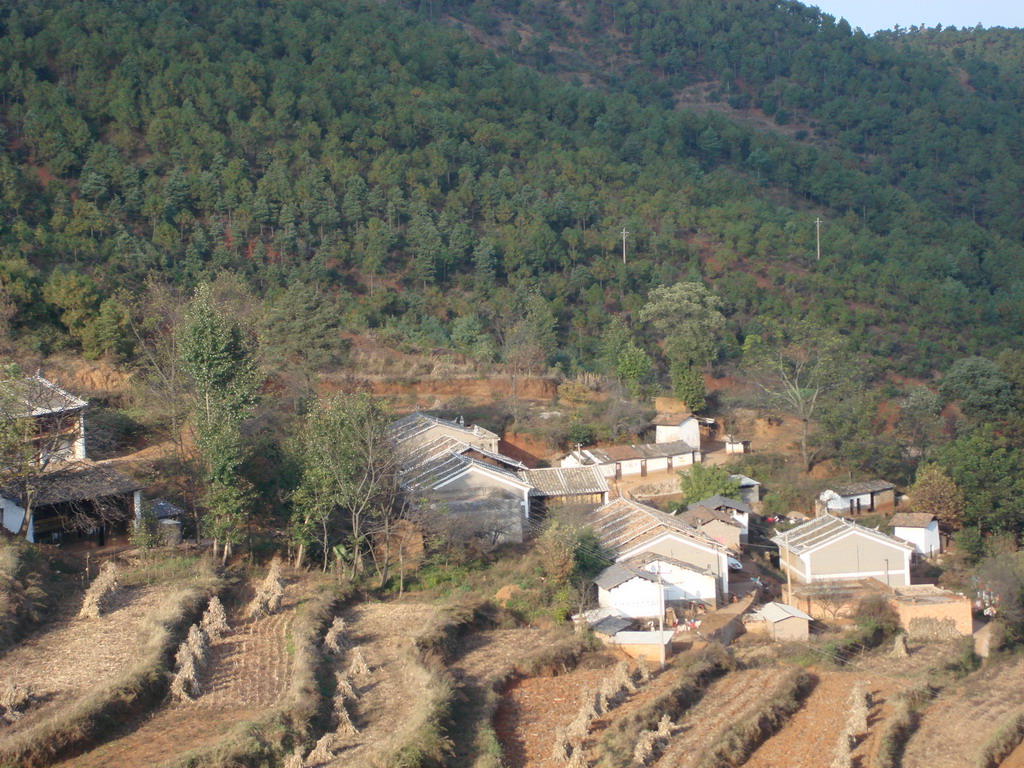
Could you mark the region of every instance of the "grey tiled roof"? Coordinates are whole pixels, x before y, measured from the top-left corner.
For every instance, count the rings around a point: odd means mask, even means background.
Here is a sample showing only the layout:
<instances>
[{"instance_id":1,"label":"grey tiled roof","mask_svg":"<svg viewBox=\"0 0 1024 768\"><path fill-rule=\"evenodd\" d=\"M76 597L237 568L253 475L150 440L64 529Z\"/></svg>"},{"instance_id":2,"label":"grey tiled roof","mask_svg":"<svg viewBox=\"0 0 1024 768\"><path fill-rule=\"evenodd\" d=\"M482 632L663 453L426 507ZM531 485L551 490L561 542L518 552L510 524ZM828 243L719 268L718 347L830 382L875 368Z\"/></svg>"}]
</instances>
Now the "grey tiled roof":
<instances>
[{"instance_id":1,"label":"grey tiled roof","mask_svg":"<svg viewBox=\"0 0 1024 768\"><path fill-rule=\"evenodd\" d=\"M107 465L84 462L69 462L61 465L60 469L45 472L28 480L32 506L37 507L67 502L82 501L131 493L142 488L141 484ZM0 490L0 495L21 502L22 491L17 484L9 483Z\"/></svg>"},{"instance_id":2,"label":"grey tiled roof","mask_svg":"<svg viewBox=\"0 0 1024 768\"><path fill-rule=\"evenodd\" d=\"M87 402L77 397L58 385L39 375L35 375L24 379L9 382L5 385L9 398L9 405L4 403L4 407L12 407L18 411L17 416L41 416L78 410L87 406Z\"/></svg>"},{"instance_id":3,"label":"grey tiled roof","mask_svg":"<svg viewBox=\"0 0 1024 768\"><path fill-rule=\"evenodd\" d=\"M750 514L752 510L750 506L744 502L728 498L721 495L715 495L689 505L687 509L693 509L697 507L703 507L713 509L731 509Z\"/></svg>"},{"instance_id":4,"label":"grey tiled roof","mask_svg":"<svg viewBox=\"0 0 1024 768\"><path fill-rule=\"evenodd\" d=\"M852 531L864 536L873 538L899 548L913 550L912 546L878 531L858 524L853 521L833 516L828 514L824 514L790 530L777 535L771 540L781 547L798 554L818 547L847 535Z\"/></svg>"},{"instance_id":5,"label":"grey tiled roof","mask_svg":"<svg viewBox=\"0 0 1024 768\"><path fill-rule=\"evenodd\" d=\"M598 508L588 515L587 524L593 530L602 546L612 551L619 552L644 544L668 532L713 550L726 551L724 546L675 517L666 514L652 507L624 498L617 498Z\"/></svg>"},{"instance_id":6,"label":"grey tiled roof","mask_svg":"<svg viewBox=\"0 0 1024 768\"><path fill-rule=\"evenodd\" d=\"M603 570L594 580L598 587L605 590L610 590L622 584L635 578L640 578L652 582L656 582L657 578L654 574L635 568L621 564L616 563Z\"/></svg>"},{"instance_id":7,"label":"grey tiled roof","mask_svg":"<svg viewBox=\"0 0 1024 768\"><path fill-rule=\"evenodd\" d=\"M416 412L396 420L391 426L392 436L397 443L401 443L425 432L436 426L443 426L449 429L456 430L464 433L468 436L480 436L492 438L499 438L497 434L476 426L468 427L463 424Z\"/></svg>"},{"instance_id":8,"label":"grey tiled roof","mask_svg":"<svg viewBox=\"0 0 1024 768\"><path fill-rule=\"evenodd\" d=\"M855 496L875 492L879 492L895 488L894 483L879 479L862 481L840 486L834 486L831 489L841 496Z\"/></svg>"},{"instance_id":9,"label":"grey tiled roof","mask_svg":"<svg viewBox=\"0 0 1024 768\"><path fill-rule=\"evenodd\" d=\"M607 493L609 489L606 481L596 466L589 467L526 469L518 473L521 478L532 485L540 496L564 496Z\"/></svg>"}]
</instances>

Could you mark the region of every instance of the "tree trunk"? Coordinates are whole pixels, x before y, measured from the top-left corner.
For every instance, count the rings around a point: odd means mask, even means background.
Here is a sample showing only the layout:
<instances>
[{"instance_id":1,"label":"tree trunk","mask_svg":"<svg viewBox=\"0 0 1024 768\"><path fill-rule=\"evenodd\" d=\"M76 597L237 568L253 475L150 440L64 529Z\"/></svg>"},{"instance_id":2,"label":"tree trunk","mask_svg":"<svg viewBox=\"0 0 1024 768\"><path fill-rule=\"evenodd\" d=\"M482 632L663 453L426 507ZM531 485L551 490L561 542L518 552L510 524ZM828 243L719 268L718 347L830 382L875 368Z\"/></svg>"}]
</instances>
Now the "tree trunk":
<instances>
[{"instance_id":1,"label":"tree trunk","mask_svg":"<svg viewBox=\"0 0 1024 768\"><path fill-rule=\"evenodd\" d=\"M295 558L294 564L296 568L301 568L304 560L305 552L305 543L299 543Z\"/></svg>"},{"instance_id":2,"label":"tree trunk","mask_svg":"<svg viewBox=\"0 0 1024 768\"><path fill-rule=\"evenodd\" d=\"M805 473L809 473L811 470L811 466L807 443L808 429L809 427L807 419L802 420L801 441L801 455Z\"/></svg>"}]
</instances>

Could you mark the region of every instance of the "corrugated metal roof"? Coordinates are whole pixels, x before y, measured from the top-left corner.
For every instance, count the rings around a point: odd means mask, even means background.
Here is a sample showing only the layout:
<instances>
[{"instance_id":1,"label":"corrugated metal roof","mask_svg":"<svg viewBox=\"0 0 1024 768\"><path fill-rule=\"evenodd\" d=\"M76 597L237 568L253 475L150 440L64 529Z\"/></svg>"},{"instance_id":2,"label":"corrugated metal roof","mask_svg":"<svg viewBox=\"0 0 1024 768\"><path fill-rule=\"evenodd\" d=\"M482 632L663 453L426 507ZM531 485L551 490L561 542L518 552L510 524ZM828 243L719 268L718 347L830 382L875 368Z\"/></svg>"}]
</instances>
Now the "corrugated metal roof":
<instances>
[{"instance_id":1,"label":"corrugated metal roof","mask_svg":"<svg viewBox=\"0 0 1024 768\"><path fill-rule=\"evenodd\" d=\"M396 442L401 443L419 435L436 426L443 426L449 429L456 430L472 436L481 437L498 438L498 435L476 425L469 427L454 421L450 421L418 412L415 412L397 420L391 425L392 435Z\"/></svg>"},{"instance_id":2,"label":"corrugated metal roof","mask_svg":"<svg viewBox=\"0 0 1024 768\"><path fill-rule=\"evenodd\" d=\"M596 466L587 467L526 469L519 472L519 477L532 485L541 496L564 496L607 493L609 489L605 479Z\"/></svg>"},{"instance_id":3,"label":"corrugated metal roof","mask_svg":"<svg viewBox=\"0 0 1024 768\"><path fill-rule=\"evenodd\" d=\"M876 530L867 528L853 521L824 514L790 530L777 535L771 540L781 547L797 554L813 549L853 532L863 536L872 538L898 548L913 550L912 546Z\"/></svg>"}]
</instances>

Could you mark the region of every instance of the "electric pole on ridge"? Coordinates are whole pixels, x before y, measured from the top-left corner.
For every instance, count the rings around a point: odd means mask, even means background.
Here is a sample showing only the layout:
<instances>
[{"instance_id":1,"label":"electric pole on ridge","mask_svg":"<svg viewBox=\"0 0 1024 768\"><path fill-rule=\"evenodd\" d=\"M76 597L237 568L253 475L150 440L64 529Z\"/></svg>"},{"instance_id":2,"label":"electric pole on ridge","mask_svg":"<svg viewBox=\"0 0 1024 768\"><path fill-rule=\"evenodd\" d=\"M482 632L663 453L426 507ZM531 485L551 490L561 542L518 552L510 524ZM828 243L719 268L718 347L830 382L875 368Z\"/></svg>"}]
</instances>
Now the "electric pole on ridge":
<instances>
[{"instance_id":1,"label":"electric pole on ridge","mask_svg":"<svg viewBox=\"0 0 1024 768\"><path fill-rule=\"evenodd\" d=\"M822 221L819 217L815 219L816 233L817 249L817 260L820 261L821 248L820 247L820 228Z\"/></svg>"},{"instance_id":2,"label":"electric pole on ridge","mask_svg":"<svg viewBox=\"0 0 1024 768\"><path fill-rule=\"evenodd\" d=\"M622 254L623 264L626 264L626 240L628 233L627 229L623 226L622 233Z\"/></svg>"}]
</instances>

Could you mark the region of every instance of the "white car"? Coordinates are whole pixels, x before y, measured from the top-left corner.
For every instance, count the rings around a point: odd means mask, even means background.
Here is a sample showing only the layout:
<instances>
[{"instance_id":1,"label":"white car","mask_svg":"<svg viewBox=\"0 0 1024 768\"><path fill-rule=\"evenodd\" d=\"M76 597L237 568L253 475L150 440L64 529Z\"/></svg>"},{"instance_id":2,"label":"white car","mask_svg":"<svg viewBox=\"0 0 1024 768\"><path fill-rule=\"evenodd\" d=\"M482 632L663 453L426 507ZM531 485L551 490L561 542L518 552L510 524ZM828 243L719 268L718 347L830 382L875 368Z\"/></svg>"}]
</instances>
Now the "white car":
<instances>
[{"instance_id":1,"label":"white car","mask_svg":"<svg viewBox=\"0 0 1024 768\"><path fill-rule=\"evenodd\" d=\"M742 563L737 559L729 555L727 559L728 564L728 568L731 570L738 571L743 569Z\"/></svg>"}]
</instances>

